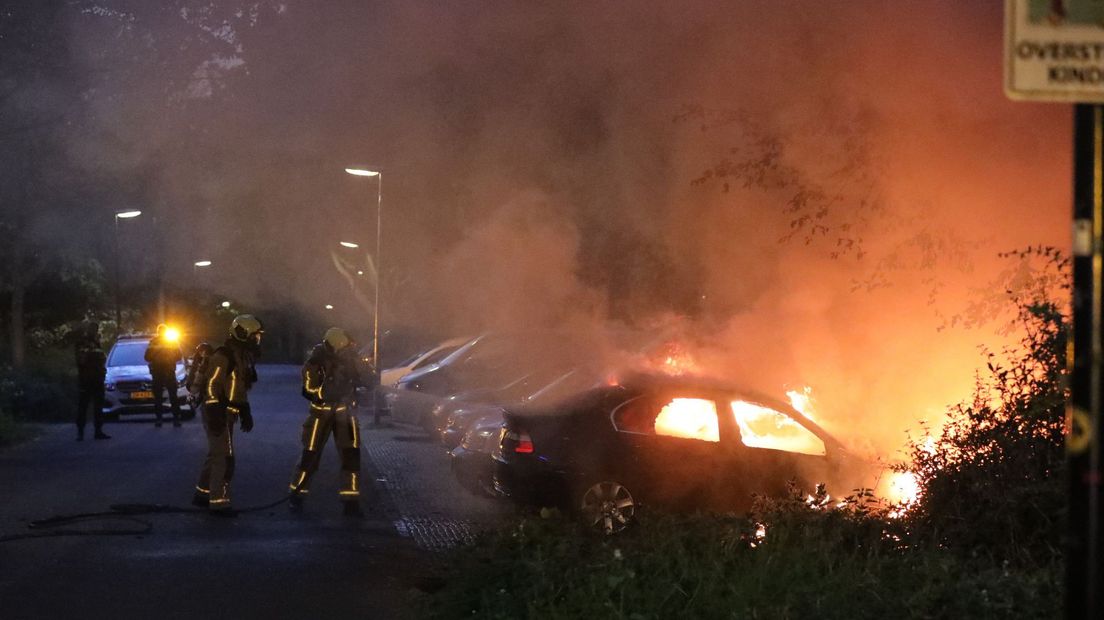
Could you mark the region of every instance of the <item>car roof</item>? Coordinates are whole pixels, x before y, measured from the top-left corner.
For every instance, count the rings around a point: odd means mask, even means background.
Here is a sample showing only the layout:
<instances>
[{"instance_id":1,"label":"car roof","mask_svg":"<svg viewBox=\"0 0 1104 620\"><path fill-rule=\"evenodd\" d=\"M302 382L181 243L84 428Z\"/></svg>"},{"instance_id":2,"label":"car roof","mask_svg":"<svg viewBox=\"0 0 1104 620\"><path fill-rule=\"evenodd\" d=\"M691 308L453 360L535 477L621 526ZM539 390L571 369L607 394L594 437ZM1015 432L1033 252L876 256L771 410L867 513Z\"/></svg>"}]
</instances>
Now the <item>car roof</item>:
<instances>
[{"instance_id":1,"label":"car roof","mask_svg":"<svg viewBox=\"0 0 1104 620\"><path fill-rule=\"evenodd\" d=\"M688 375L671 375L656 373L628 372L617 376L616 380L601 386L580 392L575 398L587 399L603 393L607 394L614 390L622 390L630 394L663 393L688 391L717 398L732 398L750 402L777 410L789 416L822 438L834 443L838 447L842 445L834 436L817 423L797 410L790 403L711 377ZM508 414L519 414L523 416L546 412L546 407L535 403L509 408Z\"/></svg>"}]
</instances>

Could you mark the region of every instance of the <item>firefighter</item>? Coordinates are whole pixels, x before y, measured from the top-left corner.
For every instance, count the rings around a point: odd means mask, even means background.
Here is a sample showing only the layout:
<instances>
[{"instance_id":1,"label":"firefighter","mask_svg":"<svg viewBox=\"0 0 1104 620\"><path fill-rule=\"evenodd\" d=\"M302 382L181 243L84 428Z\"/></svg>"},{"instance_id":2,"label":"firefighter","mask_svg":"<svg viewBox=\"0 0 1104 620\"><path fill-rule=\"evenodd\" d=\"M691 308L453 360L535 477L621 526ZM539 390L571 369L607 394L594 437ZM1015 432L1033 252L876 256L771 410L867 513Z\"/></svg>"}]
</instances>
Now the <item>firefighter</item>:
<instances>
[{"instance_id":1,"label":"firefighter","mask_svg":"<svg viewBox=\"0 0 1104 620\"><path fill-rule=\"evenodd\" d=\"M174 427L181 428L180 415L180 405L178 395L178 385L176 375L176 365L182 358L179 347L175 339L168 336L168 327L161 323L157 328L156 336L151 339L145 354L145 359L148 363L152 381L152 387L156 419L155 426L161 428L163 410L162 391L167 391L170 403Z\"/></svg>"},{"instance_id":2,"label":"firefighter","mask_svg":"<svg viewBox=\"0 0 1104 620\"><path fill-rule=\"evenodd\" d=\"M302 456L290 486L291 494L290 503L293 510L300 510L314 474L318 469L322 449L332 431L341 460L341 478L339 492L345 516L362 517L359 498L360 492L360 441L358 423L353 411L356 404L356 389L367 384L362 378L355 344L342 329L334 327L327 330L322 343L315 346L302 370L303 382L302 394L310 402L308 415L302 429Z\"/></svg>"},{"instance_id":3,"label":"firefighter","mask_svg":"<svg viewBox=\"0 0 1104 620\"><path fill-rule=\"evenodd\" d=\"M239 420L242 432L250 432L254 425L247 393L257 379L255 360L259 354L263 325L257 318L246 314L237 316L231 323L229 338L211 354L207 361L204 374L195 378L203 385L204 397L201 409L208 449L193 499L193 505L209 508L212 514L223 516L234 516L230 503L230 485L235 467L233 439L234 423Z\"/></svg>"},{"instance_id":4,"label":"firefighter","mask_svg":"<svg viewBox=\"0 0 1104 620\"><path fill-rule=\"evenodd\" d=\"M215 348L207 342L201 342L196 347L189 361L189 365L185 380L185 387L189 394L188 398L193 411L197 410L202 402L204 387L201 380L196 379L205 376L205 370L209 359Z\"/></svg>"},{"instance_id":5,"label":"firefighter","mask_svg":"<svg viewBox=\"0 0 1104 620\"><path fill-rule=\"evenodd\" d=\"M78 371L78 410L76 420L78 441L83 441L85 432L88 408L92 407L94 432L94 438L100 440L112 438L103 432L104 383L106 374L106 356L100 342L98 323L89 323L79 334L75 344L75 354Z\"/></svg>"}]
</instances>

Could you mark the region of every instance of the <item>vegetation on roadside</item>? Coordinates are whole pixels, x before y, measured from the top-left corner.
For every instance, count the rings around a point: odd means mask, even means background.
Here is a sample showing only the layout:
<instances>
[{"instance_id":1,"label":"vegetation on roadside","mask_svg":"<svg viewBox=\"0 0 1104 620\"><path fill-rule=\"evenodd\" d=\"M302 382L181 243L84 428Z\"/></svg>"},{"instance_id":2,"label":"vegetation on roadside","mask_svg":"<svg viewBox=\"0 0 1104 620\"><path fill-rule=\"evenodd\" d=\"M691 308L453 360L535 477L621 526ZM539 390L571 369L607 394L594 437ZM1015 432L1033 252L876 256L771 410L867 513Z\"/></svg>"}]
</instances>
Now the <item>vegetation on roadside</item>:
<instances>
[{"instance_id":1,"label":"vegetation on roadside","mask_svg":"<svg viewBox=\"0 0 1104 620\"><path fill-rule=\"evenodd\" d=\"M909 469L918 476L922 500L902 513L862 489L839 504L824 497L761 498L748 516L649 514L622 536L599 538L569 519L524 519L455 553L449 584L428 603L434 617L525 618L850 618L863 617L924 618L1054 618L1062 612L1061 530L1065 511L1063 434L1068 316L1057 302L1016 300L1017 321L1024 335L1019 346L990 356L971 399L952 408L945 426L911 442ZM1054 266L1064 271L1065 261L1054 255Z\"/></svg>"}]
</instances>

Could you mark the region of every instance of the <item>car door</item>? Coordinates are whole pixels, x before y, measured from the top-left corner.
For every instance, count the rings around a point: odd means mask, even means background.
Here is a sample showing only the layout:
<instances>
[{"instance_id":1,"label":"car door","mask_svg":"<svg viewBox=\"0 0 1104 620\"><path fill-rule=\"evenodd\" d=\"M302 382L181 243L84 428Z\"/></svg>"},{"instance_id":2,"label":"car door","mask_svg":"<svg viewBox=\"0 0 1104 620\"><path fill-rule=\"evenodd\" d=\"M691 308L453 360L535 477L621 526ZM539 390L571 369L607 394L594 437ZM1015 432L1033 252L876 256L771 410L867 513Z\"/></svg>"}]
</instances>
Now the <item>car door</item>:
<instances>
[{"instance_id":1,"label":"car door","mask_svg":"<svg viewBox=\"0 0 1104 620\"><path fill-rule=\"evenodd\" d=\"M784 412L757 403L731 397L720 403L722 427L724 431L725 449L722 484L718 491L728 504L741 508L749 507L751 494L781 496L787 493L790 482L795 481L803 493L811 493L816 483L823 481L828 465L824 441Z\"/></svg>"},{"instance_id":2,"label":"car door","mask_svg":"<svg viewBox=\"0 0 1104 620\"><path fill-rule=\"evenodd\" d=\"M625 449L623 453L631 472L630 481L636 484L645 500L678 508L697 508L703 505L720 457L717 402L712 399L663 395L643 395L622 403L611 415L618 441Z\"/></svg>"}]
</instances>

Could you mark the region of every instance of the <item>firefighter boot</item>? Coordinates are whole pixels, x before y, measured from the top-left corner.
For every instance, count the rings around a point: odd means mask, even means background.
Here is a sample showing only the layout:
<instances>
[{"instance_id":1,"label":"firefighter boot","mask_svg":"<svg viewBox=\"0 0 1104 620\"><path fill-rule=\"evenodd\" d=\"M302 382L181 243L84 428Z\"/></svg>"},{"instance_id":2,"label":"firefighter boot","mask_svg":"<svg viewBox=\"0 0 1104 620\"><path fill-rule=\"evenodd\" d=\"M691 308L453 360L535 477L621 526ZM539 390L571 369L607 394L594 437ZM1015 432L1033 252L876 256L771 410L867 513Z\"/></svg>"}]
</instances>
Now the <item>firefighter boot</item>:
<instances>
[{"instance_id":1,"label":"firefighter boot","mask_svg":"<svg viewBox=\"0 0 1104 620\"><path fill-rule=\"evenodd\" d=\"M303 505L304 501L303 494L298 492L293 492L289 498L289 507L292 512L297 513L302 512Z\"/></svg>"},{"instance_id":2,"label":"firefighter boot","mask_svg":"<svg viewBox=\"0 0 1104 620\"><path fill-rule=\"evenodd\" d=\"M343 500L343 515L347 517L360 518L364 517L360 504L358 500Z\"/></svg>"}]
</instances>

